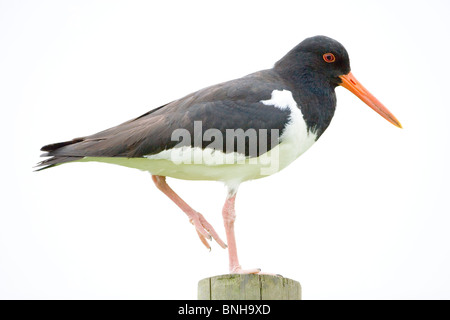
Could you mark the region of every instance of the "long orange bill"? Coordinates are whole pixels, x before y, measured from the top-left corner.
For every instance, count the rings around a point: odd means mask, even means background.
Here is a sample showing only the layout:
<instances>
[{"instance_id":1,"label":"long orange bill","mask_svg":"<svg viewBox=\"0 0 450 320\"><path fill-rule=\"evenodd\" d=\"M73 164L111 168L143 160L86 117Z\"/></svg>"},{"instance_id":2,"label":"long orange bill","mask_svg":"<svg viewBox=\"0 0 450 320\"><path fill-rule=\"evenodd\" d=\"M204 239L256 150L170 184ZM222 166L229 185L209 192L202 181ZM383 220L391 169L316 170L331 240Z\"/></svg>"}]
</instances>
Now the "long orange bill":
<instances>
[{"instance_id":1,"label":"long orange bill","mask_svg":"<svg viewBox=\"0 0 450 320\"><path fill-rule=\"evenodd\" d=\"M402 128L401 124L391 112L380 102L354 77L351 72L346 75L339 76L342 81L340 85L349 90L358 97L370 107L388 121L397 127Z\"/></svg>"}]
</instances>

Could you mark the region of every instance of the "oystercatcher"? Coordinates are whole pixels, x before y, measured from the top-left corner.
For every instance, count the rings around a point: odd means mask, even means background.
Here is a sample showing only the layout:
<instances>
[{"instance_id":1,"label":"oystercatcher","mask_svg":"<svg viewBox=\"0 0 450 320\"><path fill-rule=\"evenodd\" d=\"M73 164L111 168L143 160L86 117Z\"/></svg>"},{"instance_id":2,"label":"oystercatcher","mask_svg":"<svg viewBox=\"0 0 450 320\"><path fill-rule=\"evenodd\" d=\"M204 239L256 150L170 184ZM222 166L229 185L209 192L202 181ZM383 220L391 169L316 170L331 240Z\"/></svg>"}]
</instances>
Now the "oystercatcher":
<instances>
[{"instance_id":1,"label":"oystercatcher","mask_svg":"<svg viewBox=\"0 0 450 320\"><path fill-rule=\"evenodd\" d=\"M40 170L70 162L85 162L94 161L115 164L150 172L155 185L178 206L183 210L195 228L203 244L210 249L208 241L213 239L223 248L229 248L229 273L259 273L260 269L242 269L238 260L234 230L235 214L235 200L239 185L244 181L261 178L280 171L292 162L316 142L329 125L336 108L335 88L340 85L348 89L374 110L394 125L401 128L399 121L366 89L351 75L348 51L338 42L326 36L315 36L304 40L290 51L270 69L261 71L233 80L208 87L154 109L136 118L95 134L42 147L43 155L50 158L39 163ZM227 240L227 245L203 216L188 205L166 182L166 177L190 180L212 180L224 182L228 190L223 210L223 217Z\"/></svg>"}]
</instances>

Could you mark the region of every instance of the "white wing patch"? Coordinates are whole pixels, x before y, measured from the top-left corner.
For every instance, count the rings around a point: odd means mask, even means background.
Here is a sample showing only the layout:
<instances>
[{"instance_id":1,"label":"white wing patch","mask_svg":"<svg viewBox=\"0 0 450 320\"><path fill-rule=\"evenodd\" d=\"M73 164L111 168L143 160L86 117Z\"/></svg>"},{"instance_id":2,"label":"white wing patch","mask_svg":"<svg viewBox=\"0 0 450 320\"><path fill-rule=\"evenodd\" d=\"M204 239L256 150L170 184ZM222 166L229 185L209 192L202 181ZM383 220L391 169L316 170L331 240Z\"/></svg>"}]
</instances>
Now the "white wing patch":
<instances>
[{"instance_id":1,"label":"white wing patch","mask_svg":"<svg viewBox=\"0 0 450 320\"><path fill-rule=\"evenodd\" d=\"M262 103L266 105L271 105L282 110L289 109L293 111L296 109L298 109L297 104L294 99L291 92L288 90L274 90L272 93L271 99L269 100L265 100L259 101Z\"/></svg>"}]
</instances>

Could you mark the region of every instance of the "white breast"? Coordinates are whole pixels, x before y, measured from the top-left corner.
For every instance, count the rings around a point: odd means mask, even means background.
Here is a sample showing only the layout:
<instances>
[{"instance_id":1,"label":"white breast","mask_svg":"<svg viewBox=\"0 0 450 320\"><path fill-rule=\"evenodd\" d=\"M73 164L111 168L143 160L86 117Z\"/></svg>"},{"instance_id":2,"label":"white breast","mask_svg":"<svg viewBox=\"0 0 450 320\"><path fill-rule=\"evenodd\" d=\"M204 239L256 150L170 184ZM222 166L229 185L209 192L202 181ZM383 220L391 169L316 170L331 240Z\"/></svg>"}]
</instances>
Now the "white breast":
<instances>
[{"instance_id":1,"label":"white breast","mask_svg":"<svg viewBox=\"0 0 450 320\"><path fill-rule=\"evenodd\" d=\"M318 134L307 130L307 126L301 111L293 97L292 93L288 90L274 90L270 100L260 101L266 105L271 105L282 110L289 109L290 113L289 122L280 138L279 152L280 164L280 170L284 168L292 162L312 146L316 140Z\"/></svg>"}]
</instances>

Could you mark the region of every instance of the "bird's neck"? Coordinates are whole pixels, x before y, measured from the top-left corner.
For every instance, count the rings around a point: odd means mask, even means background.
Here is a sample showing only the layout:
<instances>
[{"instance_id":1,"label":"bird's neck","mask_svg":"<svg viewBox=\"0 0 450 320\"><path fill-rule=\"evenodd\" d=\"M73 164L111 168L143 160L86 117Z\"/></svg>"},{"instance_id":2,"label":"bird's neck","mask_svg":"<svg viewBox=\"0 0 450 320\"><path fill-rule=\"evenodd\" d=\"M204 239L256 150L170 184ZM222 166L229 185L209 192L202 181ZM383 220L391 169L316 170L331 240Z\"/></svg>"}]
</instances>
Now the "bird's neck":
<instances>
[{"instance_id":1,"label":"bird's neck","mask_svg":"<svg viewBox=\"0 0 450 320\"><path fill-rule=\"evenodd\" d=\"M326 129L330 123L335 111L336 105L336 97L334 87L325 76L313 71L308 66L294 65L285 65L278 63L274 66L274 71L278 73L292 88L293 96L301 110L309 131L315 132L318 138Z\"/></svg>"}]
</instances>

